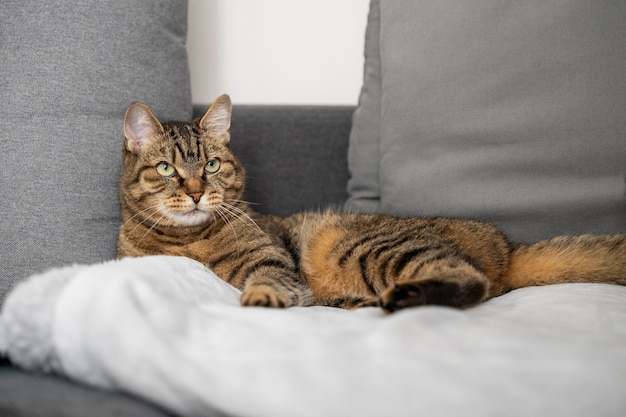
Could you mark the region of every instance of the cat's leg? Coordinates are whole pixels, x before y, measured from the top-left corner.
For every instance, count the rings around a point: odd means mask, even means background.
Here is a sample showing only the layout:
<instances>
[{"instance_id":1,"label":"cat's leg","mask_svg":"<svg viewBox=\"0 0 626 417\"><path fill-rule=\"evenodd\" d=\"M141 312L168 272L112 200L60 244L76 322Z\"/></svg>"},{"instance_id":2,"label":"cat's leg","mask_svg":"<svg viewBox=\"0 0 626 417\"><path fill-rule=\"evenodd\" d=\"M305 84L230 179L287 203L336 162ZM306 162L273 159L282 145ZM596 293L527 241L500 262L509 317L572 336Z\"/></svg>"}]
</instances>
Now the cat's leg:
<instances>
[{"instance_id":1,"label":"cat's leg","mask_svg":"<svg viewBox=\"0 0 626 417\"><path fill-rule=\"evenodd\" d=\"M218 247L210 240L199 240L183 247L179 248L177 255L190 257L201 262L211 269L222 279L242 291L241 304L245 306L257 306L277 308L282 308L294 306L306 306L312 304L312 293L304 278L300 276L295 261L286 248L259 230L250 230L239 239L225 228L223 233L217 236L223 242Z\"/></svg>"},{"instance_id":2,"label":"cat's leg","mask_svg":"<svg viewBox=\"0 0 626 417\"><path fill-rule=\"evenodd\" d=\"M493 225L471 221L441 218L433 220L425 227L415 232L416 239L405 244L406 248L388 262L391 267L385 268L385 282L391 283L380 295L380 306L388 313L404 308L430 304L465 308L473 306L510 290L502 278L509 264L510 246L505 237Z\"/></svg>"},{"instance_id":3,"label":"cat's leg","mask_svg":"<svg viewBox=\"0 0 626 417\"><path fill-rule=\"evenodd\" d=\"M488 297L490 281L488 277L469 262L450 256L443 259L437 259L424 265L416 265L417 270L413 277L401 277L380 294L379 305L385 312L390 313L405 308L426 305L442 305L460 308L465 308L473 306L483 301ZM405 267L410 270L411 265Z\"/></svg>"},{"instance_id":4,"label":"cat's leg","mask_svg":"<svg viewBox=\"0 0 626 417\"><path fill-rule=\"evenodd\" d=\"M313 303L311 290L306 282L300 275L294 260L284 247L272 245L256 248L253 254L244 254L240 261L241 267L236 267L231 282L243 291L241 302L241 306L257 306L277 308L282 308L294 306L307 306Z\"/></svg>"},{"instance_id":5,"label":"cat's leg","mask_svg":"<svg viewBox=\"0 0 626 417\"><path fill-rule=\"evenodd\" d=\"M293 269L287 268L280 265L268 265L260 265L259 269L251 273L246 281L240 301L242 306L255 306L277 308L282 308L294 306L308 306L313 303L311 291L306 283L297 274Z\"/></svg>"},{"instance_id":6,"label":"cat's leg","mask_svg":"<svg viewBox=\"0 0 626 417\"><path fill-rule=\"evenodd\" d=\"M301 268L313 292L317 304L330 305L337 299L360 299L360 302L340 306L350 308L374 305L374 299L388 312L403 308L427 304L449 305L462 308L477 304L487 298L504 291L500 278L508 264L510 247L503 235L492 225L472 221L438 218L400 218L352 213L344 215L327 214L316 220L314 227L300 228L302 245Z\"/></svg>"},{"instance_id":7,"label":"cat's leg","mask_svg":"<svg viewBox=\"0 0 626 417\"><path fill-rule=\"evenodd\" d=\"M277 237L277 233L274 226L268 223L273 219L258 217L254 219L269 233L262 232L255 240L256 244L253 250L246 251L251 257L251 261L245 263L241 268L235 266L234 280L242 290L241 305L246 306L257 306L277 308L296 306L309 306L314 303L312 291L305 279L300 273L296 256L288 250L283 241Z\"/></svg>"}]
</instances>

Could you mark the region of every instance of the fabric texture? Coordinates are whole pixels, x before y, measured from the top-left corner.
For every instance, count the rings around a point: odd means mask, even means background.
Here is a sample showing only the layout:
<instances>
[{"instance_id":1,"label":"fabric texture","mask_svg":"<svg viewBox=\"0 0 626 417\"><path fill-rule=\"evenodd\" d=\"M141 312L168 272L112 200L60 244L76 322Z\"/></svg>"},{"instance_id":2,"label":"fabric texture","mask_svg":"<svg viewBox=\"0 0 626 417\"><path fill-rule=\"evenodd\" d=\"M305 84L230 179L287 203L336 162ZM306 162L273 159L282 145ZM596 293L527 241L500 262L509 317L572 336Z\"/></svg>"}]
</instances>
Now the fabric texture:
<instances>
[{"instance_id":1,"label":"fabric texture","mask_svg":"<svg viewBox=\"0 0 626 417\"><path fill-rule=\"evenodd\" d=\"M117 187L123 142L123 119L125 108L133 101L145 101L161 118L187 120L191 118L191 101L186 46L187 0L72 1L54 0L44 2L11 0L3 2L0 13L0 141L3 151L4 169L0 181L0 228L4 244L1 258L0 303L9 289L18 281L35 272L75 262L86 263L114 258L119 218Z\"/></svg>"},{"instance_id":2,"label":"fabric texture","mask_svg":"<svg viewBox=\"0 0 626 417\"><path fill-rule=\"evenodd\" d=\"M484 0L469 2L458 0L426 1L400 0L380 0L380 38L367 41L379 43L381 72L381 92L360 105L359 111L376 108L372 101L380 101L380 148L378 165L366 158L355 159L356 151L351 150L351 174L358 175L363 164L378 172L381 211L402 215L439 215L479 219L497 223L513 240L534 241L558 234L626 232L626 80L623 69L626 65L626 3L578 0L565 4L557 0L524 2ZM366 79L365 92L375 91L377 80ZM364 128L360 118L355 119L354 135ZM350 147L362 146L353 140ZM367 211L370 203L361 205Z\"/></svg>"},{"instance_id":3,"label":"fabric texture","mask_svg":"<svg viewBox=\"0 0 626 417\"><path fill-rule=\"evenodd\" d=\"M161 410L150 404L119 392L114 392L90 387L84 384L72 382L66 378L46 374L25 372L16 368L0 364L0 415L4 417L49 417L53 416L66 417L171 417L172 415ZM209 415L204 417L213 417Z\"/></svg>"},{"instance_id":4,"label":"fabric texture","mask_svg":"<svg viewBox=\"0 0 626 417\"><path fill-rule=\"evenodd\" d=\"M130 258L89 266L58 268L24 281L8 296L0 315L0 350L15 363L32 370L52 369L75 380L147 399L177 415L296 416L412 416L418 414L442 416L590 416L621 417L626 407L626 287L597 284L566 284L517 290L466 311L428 305L385 316L377 307L350 311L327 307L276 309L240 307L239 293L199 263L186 258L161 257ZM53 281L58 290L44 297ZM48 319L36 311L52 311Z\"/></svg>"},{"instance_id":5,"label":"fabric texture","mask_svg":"<svg viewBox=\"0 0 626 417\"><path fill-rule=\"evenodd\" d=\"M230 146L244 165L246 172L246 188L244 199L253 203L253 208L260 212L286 216L299 211L325 209L331 206L341 207L346 198L346 184L348 180L347 155L350 119L354 106L269 106L235 105L233 109Z\"/></svg>"}]
</instances>

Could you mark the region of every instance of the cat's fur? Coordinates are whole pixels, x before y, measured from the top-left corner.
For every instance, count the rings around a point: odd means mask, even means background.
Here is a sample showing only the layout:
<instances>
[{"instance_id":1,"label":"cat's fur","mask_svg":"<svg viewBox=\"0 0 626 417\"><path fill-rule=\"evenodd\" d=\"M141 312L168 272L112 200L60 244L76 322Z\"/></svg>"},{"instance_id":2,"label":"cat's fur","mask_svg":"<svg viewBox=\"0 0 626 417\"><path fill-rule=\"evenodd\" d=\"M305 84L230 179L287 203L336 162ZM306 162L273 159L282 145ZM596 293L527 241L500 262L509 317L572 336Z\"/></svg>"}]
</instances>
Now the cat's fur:
<instances>
[{"instance_id":1,"label":"cat's fur","mask_svg":"<svg viewBox=\"0 0 626 417\"><path fill-rule=\"evenodd\" d=\"M531 245L512 244L493 225L474 221L443 218L406 218L330 211L297 214L285 219L256 213L242 200L245 178L244 168L229 149L231 109L230 98L225 95L218 98L203 117L193 123L160 123L145 104L135 103L128 107L125 119L125 139L120 189L122 220L118 244L118 257L161 254L185 256L201 261L229 283L243 290L241 304L274 307L325 305L349 308L379 304L387 313L406 307L428 304L468 307L517 288L558 283L593 282L626 285L626 235L561 237Z\"/></svg>"}]
</instances>

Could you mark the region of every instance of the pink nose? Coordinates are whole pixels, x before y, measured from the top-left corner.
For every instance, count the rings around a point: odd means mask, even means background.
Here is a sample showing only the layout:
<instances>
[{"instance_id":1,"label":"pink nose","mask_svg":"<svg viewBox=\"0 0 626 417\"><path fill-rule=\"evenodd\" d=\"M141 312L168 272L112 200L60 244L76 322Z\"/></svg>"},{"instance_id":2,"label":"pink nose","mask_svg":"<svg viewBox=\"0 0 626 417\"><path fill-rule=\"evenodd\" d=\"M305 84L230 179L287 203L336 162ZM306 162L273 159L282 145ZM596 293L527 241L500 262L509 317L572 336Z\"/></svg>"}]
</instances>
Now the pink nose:
<instances>
[{"instance_id":1,"label":"pink nose","mask_svg":"<svg viewBox=\"0 0 626 417\"><path fill-rule=\"evenodd\" d=\"M194 192L192 193L188 193L188 195L192 198L195 203L198 203L200 200L203 194L203 192Z\"/></svg>"}]
</instances>

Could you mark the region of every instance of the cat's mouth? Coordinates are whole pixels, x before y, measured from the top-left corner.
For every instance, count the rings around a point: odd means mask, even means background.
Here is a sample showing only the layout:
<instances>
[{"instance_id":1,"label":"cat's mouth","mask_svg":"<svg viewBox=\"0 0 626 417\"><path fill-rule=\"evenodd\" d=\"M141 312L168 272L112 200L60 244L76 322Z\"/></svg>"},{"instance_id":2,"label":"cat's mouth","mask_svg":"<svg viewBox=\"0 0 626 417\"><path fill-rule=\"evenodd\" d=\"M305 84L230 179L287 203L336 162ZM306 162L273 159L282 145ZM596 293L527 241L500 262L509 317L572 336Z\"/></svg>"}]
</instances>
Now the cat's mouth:
<instances>
[{"instance_id":1,"label":"cat's mouth","mask_svg":"<svg viewBox=\"0 0 626 417\"><path fill-rule=\"evenodd\" d=\"M169 213L168 216L172 221L181 226L197 226L209 222L213 218L213 214L209 211L204 210L198 207L196 207L189 210L183 212L175 213Z\"/></svg>"}]
</instances>

